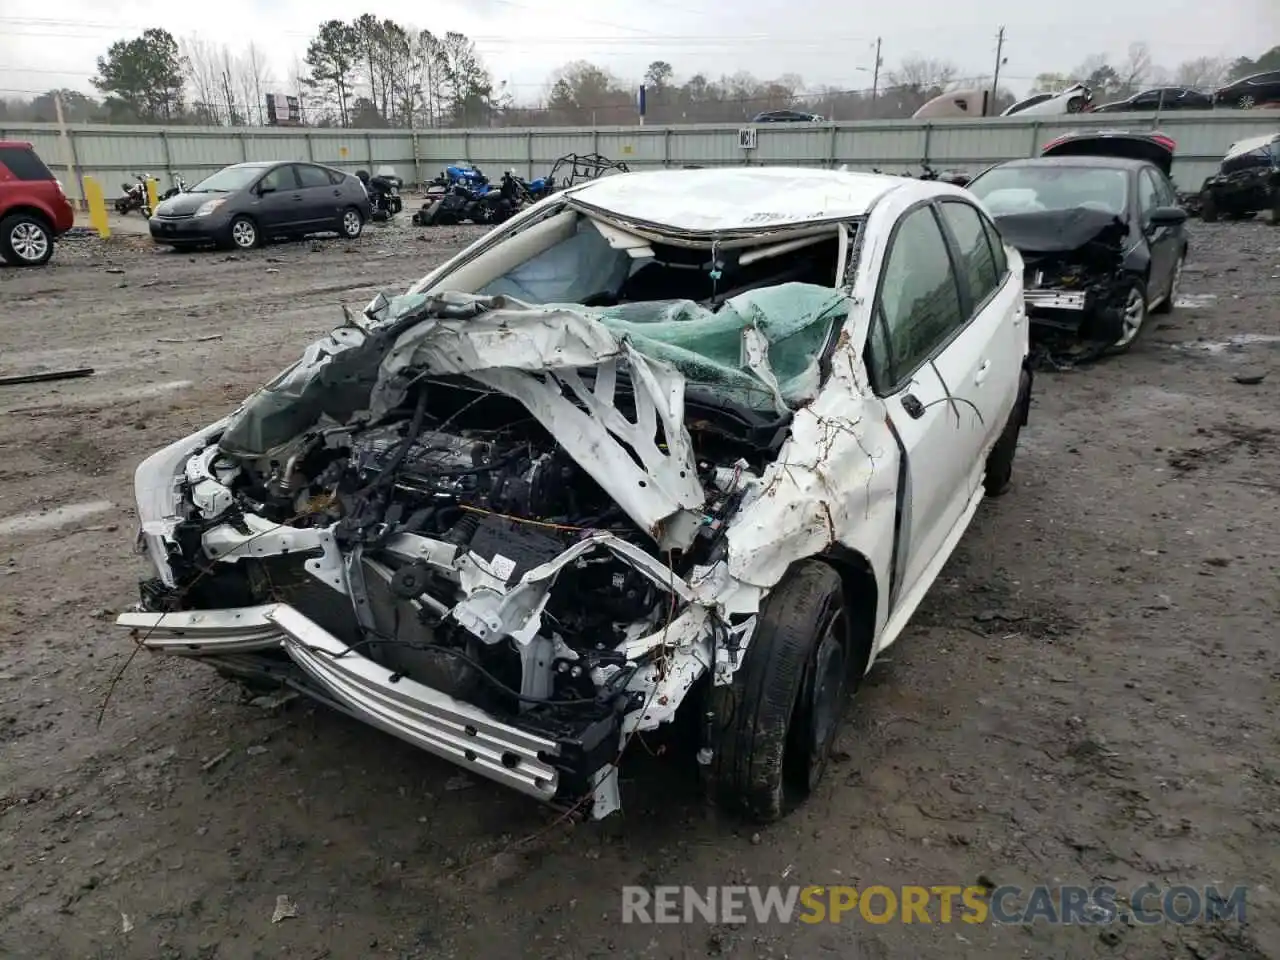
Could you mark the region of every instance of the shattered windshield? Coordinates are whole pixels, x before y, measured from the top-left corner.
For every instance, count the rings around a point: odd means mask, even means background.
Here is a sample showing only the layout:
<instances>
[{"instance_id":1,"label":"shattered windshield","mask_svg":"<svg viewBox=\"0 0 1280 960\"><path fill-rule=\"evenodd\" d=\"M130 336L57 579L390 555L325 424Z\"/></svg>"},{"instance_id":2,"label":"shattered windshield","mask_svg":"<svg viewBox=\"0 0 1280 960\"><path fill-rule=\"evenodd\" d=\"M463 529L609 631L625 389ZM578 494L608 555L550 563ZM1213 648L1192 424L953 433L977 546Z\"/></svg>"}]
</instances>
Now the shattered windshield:
<instances>
[{"instance_id":1,"label":"shattered windshield","mask_svg":"<svg viewBox=\"0 0 1280 960\"><path fill-rule=\"evenodd\" d=\"M977 178L968 185L968 189L979 198L994 216L1070 210L1080 208L1123 216L1127 209L1128 174L1124 170L1054 164L1042 166L1004 166L993 169Z\"/></svg>"}]
</instances>

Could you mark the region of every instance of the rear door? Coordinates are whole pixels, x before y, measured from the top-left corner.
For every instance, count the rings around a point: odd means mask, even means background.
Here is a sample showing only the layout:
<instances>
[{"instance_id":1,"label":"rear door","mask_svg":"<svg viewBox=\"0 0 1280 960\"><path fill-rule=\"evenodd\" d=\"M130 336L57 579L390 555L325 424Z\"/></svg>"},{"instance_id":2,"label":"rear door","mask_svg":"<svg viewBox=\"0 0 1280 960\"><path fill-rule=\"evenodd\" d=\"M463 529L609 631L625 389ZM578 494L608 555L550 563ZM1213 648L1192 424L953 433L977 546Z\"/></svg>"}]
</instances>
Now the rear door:
<instances>
[{"instance_id":1,"label":"rear door","mask_svg":"<svg viewBox=\"0 0 1280 960\"><path fill-rule=\"evenodd\" d=\"M965 333L966 324L959 280L936 211L930 202L906 210L893 229L881 274L866 351L868 372L877 394L882 397L903 457L899 502L899 525L895 545L891 592L895 600L913 590L970 514L975 459L980 453L982 432L972 427L973 411L961 411L949 395L940 369L949 366L945 356Z\"/></svg>"},{"instance_id":2,"label":"rear door","mask_svg":"<svg viewBox=\"0 0 1280 960\"><path fill-rule=\"evenodd\" d=\"M959 281L965 326L961 334L938 356L937 369L947 391L958 402L957 430L967 427L977 434L971 443L979 449L968 478L970 493L975 495L983 479L986 455L997 440L1015 404L1028 342L1028 329L1021 285L1012 280L997 233L981 211L964 199L941 199L939 206ZM992 236L1001 249L993 248Z\"/></svg>"},{"instance_id":3,"label":"rear door","mask_svg":"<svg viewBox=\"0 0 1280 960\"><path fill-rule=\"evenodd\" d=\"M341 188L333 183L327 170L311 164L296 164L295 169L303 197L303 220L306 226L312 229L332 229L338 220L339 206L341 199Z\"/></svg>"}]
</instances>

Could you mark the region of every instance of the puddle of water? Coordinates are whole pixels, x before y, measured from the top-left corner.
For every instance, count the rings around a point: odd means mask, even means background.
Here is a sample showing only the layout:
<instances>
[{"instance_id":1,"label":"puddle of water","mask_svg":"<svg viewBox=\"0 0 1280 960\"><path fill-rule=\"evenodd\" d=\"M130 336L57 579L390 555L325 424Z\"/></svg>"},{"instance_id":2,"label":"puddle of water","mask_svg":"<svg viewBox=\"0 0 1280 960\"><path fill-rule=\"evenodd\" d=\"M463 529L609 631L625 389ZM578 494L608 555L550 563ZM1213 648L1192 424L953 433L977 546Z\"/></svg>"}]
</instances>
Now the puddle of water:
<instances>
[{"instance_id":1,"label":"puddle of water","mask_svg":"<svg viewBox=\"0 0 1280 960\"><path fill-rule=\"evenodd\" d=\"M1274 346L1280 344L1280 335L1249 333L1232 335L1223 341L1199 341L1174 344L1175 349L1200 351L1214 355L1218 355L1231 350L1242 350L1250 346Z\"/></svg>"},{"instance_id":2,"label":"puddle of water","mask_svg":"<svg viewBox=\"0 0 1280 960\"><path fill-rule=\"evenodd\" d=\"M1217 299L1217 294L1181 294L1175 299L1174 303L1175 309L1195 309L1213 306Z\"/></svg>"},{"instance_id":3,"label":"puddle of water","mask_svg":"<svg viewBox=\"0 0 1280 960\"><path fill-rule=\"evenodd\" d=\"M46 512L25 514L0 520L0 535L36 532L56 529L84 518L111 509L114 505L109 501L102 500L65 505Z\"/></svg>"}]
</instances>

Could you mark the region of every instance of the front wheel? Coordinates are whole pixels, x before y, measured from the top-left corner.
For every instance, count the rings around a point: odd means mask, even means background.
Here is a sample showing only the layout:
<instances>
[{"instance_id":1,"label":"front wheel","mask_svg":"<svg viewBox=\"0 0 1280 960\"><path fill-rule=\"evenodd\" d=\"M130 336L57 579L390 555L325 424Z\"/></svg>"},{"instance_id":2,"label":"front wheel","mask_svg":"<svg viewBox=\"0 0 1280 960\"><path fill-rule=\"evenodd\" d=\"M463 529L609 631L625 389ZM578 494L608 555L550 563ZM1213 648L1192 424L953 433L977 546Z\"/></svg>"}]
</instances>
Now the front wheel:
<instances>
[{"instance_id":1,"label":"front wheel","mask_svg":"<svg viewBox=\"0 0 1280 960\"><path fill-rule=\"evenodd\" d=\"M1028 421L1031 396L1032 376L1029 370L1023 369L1021 373L1017 398L1002 433L988 455L983 480L985 494L990 497L998 497L1008 492L1011 484L1014 461L1021 429Z\"/></svg>"},{"instance_id":2,"label":"front wheel","mask_svg":"<svg viewBox=\"0 0 1280 960\"><path fill-rule=\"evenodd\" d=\"M244 250L251 249L259 245L261 238L257 226L253 220L246 216L236 216L229 225L227 235L231 246Z\"/></svg>"},{"instance_id":3,"label":"front wheel","mask_svg":"<svg viewBox=\"0 0 1280 960\"><path fill-rule=\"evenodd\" d=\"M1135 280L1126 292L1121 315L1121 336L1111 345L1110 352L1117 353L1127 351L1138 338L1146 326L1147 312L1147 298L1145 284Z\"/></svg>"},{"instance_id":4,"label":"front wheel","mask_svg":"<svg viewBox=\"0 0 1280 960\"><path fill-rule=\"evenodd\" d=\"M345 239L356 239L361 235L364 221L360 211L353 207L349 207L342 212L340 223L339 232Z\"/></svg>"},{"instance_id":5,"label":"front wheel","mask_svg":"<svg viewBox=\"0 0 1280 960\"><path fill-rule=\"evenodd\" d=\"M0 221L0 257L16 266L34 266L46 263L53 254L53 238L47 225L37 217L26 214L14 214Z\"/></svg>"},{"instance_id":6,"label":"front wheel","mask_svg":"<svg viewBox=\"0 0 1280 960\"><path fill-rule=\"evenodd\" d=\"M839 574L828 563L809 559L795 566L769 595L759 615L759 620L732 685L711 687L709 705L713 721L712 758L706 771L709 791L719 803L764 823L776 820L815 789L822 776L848 699L852 637Z\"/></svg>"},{"instance_id":7,"label":"front wheel","mask_svg":"<svg viewBox=\"0 0 1280 960\"><path fill-rule=\"evenodd\" d=\"M1167 296L1150 312L1160 314L1166 314L1172 312L1179 292L1186 256L1185 252L1180 254L1175 264L1170 281Z\"/></svg>"}]
</instances>

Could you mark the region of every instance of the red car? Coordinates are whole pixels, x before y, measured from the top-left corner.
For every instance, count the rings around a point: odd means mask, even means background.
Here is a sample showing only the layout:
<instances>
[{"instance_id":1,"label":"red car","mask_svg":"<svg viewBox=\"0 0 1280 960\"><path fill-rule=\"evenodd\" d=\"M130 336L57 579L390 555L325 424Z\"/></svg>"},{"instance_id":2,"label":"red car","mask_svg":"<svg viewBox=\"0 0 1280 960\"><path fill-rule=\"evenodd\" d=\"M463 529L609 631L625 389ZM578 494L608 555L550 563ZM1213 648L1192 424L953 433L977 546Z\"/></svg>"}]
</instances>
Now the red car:
<instances>
[{"instance_id":1,"label":"red car","mask_svg":"<svg viewBox=\"0 0 1280 960\"><path fill-rule=\"evenodd\" d=\"M55 238L69 230L74 224L74 208L66 196L61 185L38 156L30 143L14 141L0 141L0 258L14 266L32 266L46 263L52 254Z\"/></svg>"}]
</instances>

